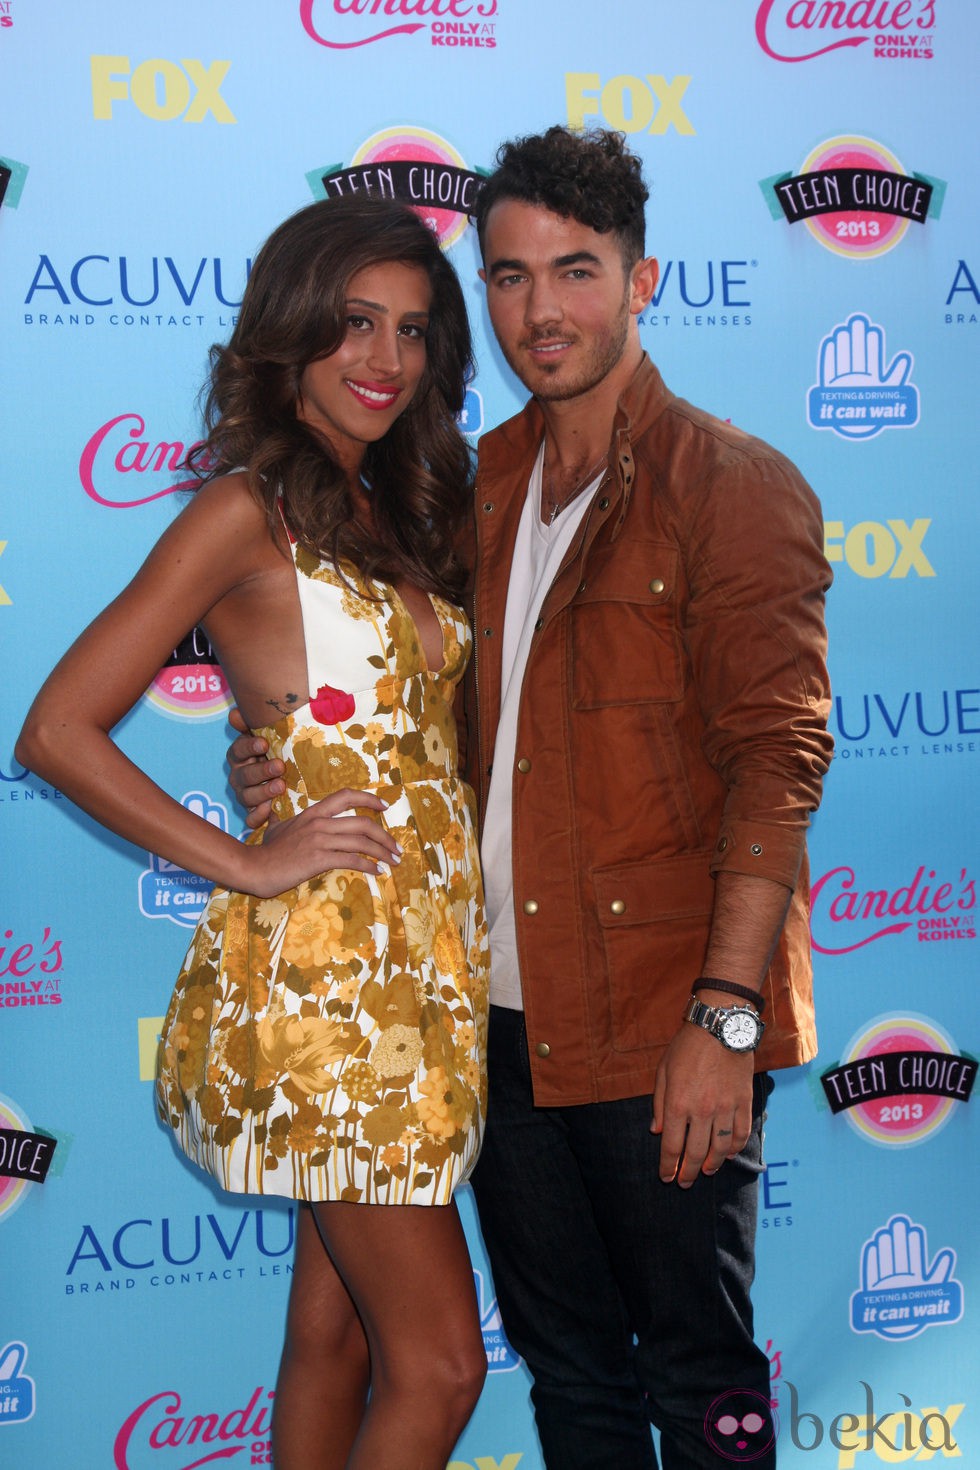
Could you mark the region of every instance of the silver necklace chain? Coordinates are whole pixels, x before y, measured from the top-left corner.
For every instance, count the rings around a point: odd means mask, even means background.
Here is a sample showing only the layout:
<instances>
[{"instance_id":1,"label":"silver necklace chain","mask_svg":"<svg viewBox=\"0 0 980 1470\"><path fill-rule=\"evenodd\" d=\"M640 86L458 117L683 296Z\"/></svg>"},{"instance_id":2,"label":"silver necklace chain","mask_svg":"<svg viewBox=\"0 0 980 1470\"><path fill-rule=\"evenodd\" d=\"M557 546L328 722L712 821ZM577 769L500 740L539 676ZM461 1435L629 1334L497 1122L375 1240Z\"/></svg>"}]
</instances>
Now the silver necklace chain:
<instances>
[{"instance_id":1,"label":"silver necklace chain","mask_svg":"<svg viewBox=\"0 0 980 1470\"><path fill-rule=\"evenodd\" d=\"M556 500L552 493L550 476L545 477L543 486L546 500L549 507L547 518L547 525L553 524L558 514L574 500L596 476L607 457L607 451L603 454L575 484L572 490L562 497Z\"/></svg>"}]
</instances>

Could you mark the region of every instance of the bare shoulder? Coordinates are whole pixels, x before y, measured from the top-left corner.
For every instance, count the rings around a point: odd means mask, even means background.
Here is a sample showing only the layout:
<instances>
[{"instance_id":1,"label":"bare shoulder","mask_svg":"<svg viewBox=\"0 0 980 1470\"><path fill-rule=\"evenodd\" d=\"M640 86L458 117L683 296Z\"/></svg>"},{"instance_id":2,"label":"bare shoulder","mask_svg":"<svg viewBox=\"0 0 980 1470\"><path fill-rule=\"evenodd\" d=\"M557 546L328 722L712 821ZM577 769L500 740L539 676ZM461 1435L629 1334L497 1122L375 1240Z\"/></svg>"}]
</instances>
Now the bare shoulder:
<instances>
[{"instance_id":1,"label":"bare shoulder","mask_svg":"<svg viewBox=\"0 0 980 1470\"><path fill-rule=\"evenodd\" d=\"M269 535L266 511L258 502L249 487L245 471L235 471L203 484L193 495L181 513L181 519L187 518L197 522L217 522L230 535L251 536Z\"/></svg>"},{"instance_id":2,"label":"bare shoulder","mask_svg":"<svg viewBox=\"0 0 980 1470\"><path fill-rule=\"evenodd\" d=\"M221 564L231 574L230 585L277 567L283 559L283 546L270 525L266 510L253 495L244 472L237 471L208 482L196 491L157 544L167 559L175 557Z\"/></svg>"}]
</instances>

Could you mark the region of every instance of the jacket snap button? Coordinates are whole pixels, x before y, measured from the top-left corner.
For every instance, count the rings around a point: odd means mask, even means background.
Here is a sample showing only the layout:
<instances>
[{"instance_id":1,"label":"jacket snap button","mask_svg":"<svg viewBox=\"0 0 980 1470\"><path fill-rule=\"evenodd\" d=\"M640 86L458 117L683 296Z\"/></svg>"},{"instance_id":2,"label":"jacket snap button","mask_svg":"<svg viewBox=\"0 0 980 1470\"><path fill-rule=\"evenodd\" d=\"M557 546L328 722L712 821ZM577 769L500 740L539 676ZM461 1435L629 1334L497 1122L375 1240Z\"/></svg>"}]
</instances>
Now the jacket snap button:
<instances>
[{"instance_id":1,"label":"jacket snap button","mask_svg":"<svg viewBox=\"0 0 980 1470\"><path fill-rule=\"evenodd\" d=\"M517 768L520 773L528 773L531 769L531 761L525 757L521 757L517 763Z\"/></svg>"},{"instance_id":2,"label":"jacket snap button","mask_svg":"<svg viewBox=\"0 0 980 1470\"><path fill-rule=\"evenodd\" d=\"M624 913L626 909L626 904L624 900L620 899L615 899L610 904L610 911L615 915L620 915Z\"/></svg>"},{"instance_id":3,"label":"jacket snap button","mask_svg":"<svg viewBox=\"0 0 980 1470\"><path fill-rule=\"evenodd\" d=\"M538 618L535 623L534 627L536 631L540 631L544 624L543 618Z\"/></svg>"},{"instance_id":4,"label":"jacket snap button","mask_svg":"<svg viewBox=\"0 0 980 1470\"><path fill-rule=\"evenodd\" d=\"M718 841L717 848L718 851L723 851L727 848L728 844L728 839L725 837L723 837Z\"/></svg>"},{"instance_id":5,"label":"jacket snap button","mask_svg":"<svg viewBox=\"0 0 980 1470\"><path fill-rule=\"evenodd\" d=\"M541 1058L547 1058L550 1054L550 1046L545 1042L540 1042L535 1045L535 1054Z\"/></svg>"},{"instance_id":6,"label":"jacket snap button","mask_svg":"<svg viewBox=\"0 0 980 1470\"><path fill-rule=\"evenodd\" d=\"M598 501L598 508L603 511L608 509L610 503L608 498L604 496Z\"/></svg>"},{"instance_id":7,"label":"jacket snap button","mask_svg":"<svg viewBox=\"0 0 980 1470\"><path fill-rule=\"evenodd\" d=\"M665 584L662 578L656 577L650 581L649 585L650 591L655 594L659 594L663 592L665 588Z\"/></svg>"},{"instance_id":8,"label":"jacket snap button","mask_svg":"<svg viewBox=\"0 0 980 1470\"><path fill-rule=\"evenodd\" d=\"M586 582L582 581L579 585L577 589L578 593L582 593L586 588Z\"/></svg>"},{"instance_id":9,"label":"jacket snap button","mask_svg":"<svg viewBox=\"0 0 980 1470\"><path fill-rule=\"evenodd\" d=\"M757 843L750 845L750 853L754 856L758 856L762 854L763 850L762 846Z\"/></svg>"},{"instance_id":10,"label":"jacket snap button","mask_svg":"<svg viewBox=\"0 0 980 1470\"><path fill-rule=\"evenodd\" d=\"M537 914L539 906L537 900L530 899L523 902L523 909L524 913L530 916Z\"/></svg>"},{"instance_id":11,"label":"jacket snap button","mask_svg":"<svg viewBox=\"0 0 980 1470\"><path fill-rule=\"evenodd\" d=\"M489 513L493 511L494 507L494 503L489 501L483 503L483 508L484 512Z\"/></svg>"},{"instance_id":12,"label":"jacket snap button","mask_svg":"<svg viewBox=\"0 0 980 1470\"><path fill-rule=\"evenodd\" d=\"M493 629L489 627L485 627L483 630L483 636L488 637L492 636Z\"/></svg>"}]
</instances>

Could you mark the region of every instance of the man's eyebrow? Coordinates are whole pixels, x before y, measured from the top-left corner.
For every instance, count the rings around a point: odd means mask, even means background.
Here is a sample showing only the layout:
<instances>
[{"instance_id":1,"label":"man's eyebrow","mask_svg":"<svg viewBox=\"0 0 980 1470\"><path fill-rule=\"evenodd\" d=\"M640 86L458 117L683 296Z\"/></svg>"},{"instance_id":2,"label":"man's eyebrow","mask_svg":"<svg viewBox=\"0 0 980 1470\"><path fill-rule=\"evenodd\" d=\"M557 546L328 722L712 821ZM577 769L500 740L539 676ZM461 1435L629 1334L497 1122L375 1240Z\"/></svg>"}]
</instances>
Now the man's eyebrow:
<instances>
[{"instance_id":1,"label":"man's eyebrow","mask_svg":"<svg viewBox=\"0 0 980 1470\"><path fill-rule=\"evenodd\" d=\"M586 264L601 265L600 258L591 251L581 250L557 258L553 261L553 265L558 268L562 268L578 264Z\"/></svg>"},{"instance_id":2,"label":"man's eyebrow","mask_svg":"<svg viewBox=\"0 0 980 1470\"><path fill-rule=\"evenodd\" d=\"M496 274L505 271L523 272L526 268L525 262L515 258L507 258L501 257L491 263L489 268L490 274Z\"/></svg>"},{"instance_id":3,"label":"man's eyebrow","mask_svg":"<svg viewBox=\"0 0 980 1470\"><path fill-rule=\"evenodd\" d=\"M560 269L582 264L602 265L600 259L592 252L585 250L581 250L554 258L550 263L551 268ZM500 258L491 263L489 270L491 275L509 271L524 272L527 268L527 262L516 258Z\"/></svg>"}]
</instances>

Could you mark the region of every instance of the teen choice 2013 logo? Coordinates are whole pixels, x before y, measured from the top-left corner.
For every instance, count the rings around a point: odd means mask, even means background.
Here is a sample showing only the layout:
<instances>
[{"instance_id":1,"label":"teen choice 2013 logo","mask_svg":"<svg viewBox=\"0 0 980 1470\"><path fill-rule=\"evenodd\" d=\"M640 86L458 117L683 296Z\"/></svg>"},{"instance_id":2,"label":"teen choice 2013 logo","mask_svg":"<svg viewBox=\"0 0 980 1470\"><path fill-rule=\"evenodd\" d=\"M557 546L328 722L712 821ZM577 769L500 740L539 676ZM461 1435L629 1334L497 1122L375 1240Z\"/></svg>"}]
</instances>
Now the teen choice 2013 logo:
<instances>
[{"instance_id":1,"label":"teen choice 2013 logo","mask_svg":"<svg viewBox=\"0 0 980 1470\"><path fill-rule=\"evenodd\" d=\"M29 1179L13 1174L0 1174L0 1221L13 1212L21 1202L30 1183ZM32 1126L28 1118L7 1098L0 1094L0 1130L5 1130L12 1134L32 1133Z\"/></svg>"},{"instance_id":2,"label":"teen choice 2013 logo","mask_svg":"<svg viewBox=\"0 0 980 1470\"><path fill-rule=\"evenodd\" d=\"M449 142L436 133L420 127L401 125L378 131L357 148L348 166L336 164L312 171L306 176L316 198L332 198L356 194L401 200L415 209L437 236L443 249L451 248L464 233L483 175L468 169L462 156Z\"/></svg>"},{"instance_id":3,"label":"teen choice 2013 logo","mask_svg":"<svg viewBox=\"0 0 980 1470\"><path fill-rule=\"evenodd\" d=\"M920 1144L940 1130L948 1122L956 1104L969 1101L979 1065L972 1056L960 1053L946 1031L933 1019L912 1013L890 1014L871 1020L849 1043L841 1060L822 1073L820 1081L833 1114L844 1112L850 1125L871 1142L892 1148Z\"/></svg>"},{"instance_id":4,"label":"teen choice 2013 logo","mask_svg":"<svg viewBox=\"0 0 980 1470\"><path fill-rule=\"evenodd\" d=\"M224 714L233 704L232 695L209 641L201 628L195 628L181 642L155 677L146 692L145 699L160 712L174 719L214 719Z\"/></svg>"},{"instance_id":5,"label":"teen choice 2013 logo","mask_svg":"<svg viewBox=\"0 0 980 1470\"><path fill-rule=\"evenodd\" d=\"M921 173L910 173L887 147L865 136L843 135L824 141L811 151L795 173L780 173L760 182L772 217L792 225L802 223L817 242L837 255L859 260L875 258L895 249L913 223L923 226L929 218L939 218L946 186L944 182Z\"/></svg>"}]
</instances>

